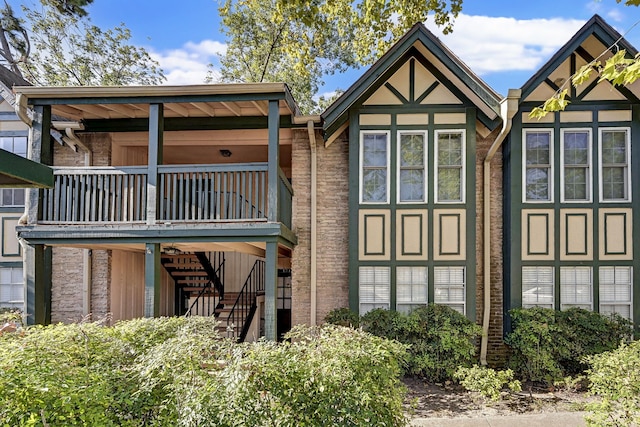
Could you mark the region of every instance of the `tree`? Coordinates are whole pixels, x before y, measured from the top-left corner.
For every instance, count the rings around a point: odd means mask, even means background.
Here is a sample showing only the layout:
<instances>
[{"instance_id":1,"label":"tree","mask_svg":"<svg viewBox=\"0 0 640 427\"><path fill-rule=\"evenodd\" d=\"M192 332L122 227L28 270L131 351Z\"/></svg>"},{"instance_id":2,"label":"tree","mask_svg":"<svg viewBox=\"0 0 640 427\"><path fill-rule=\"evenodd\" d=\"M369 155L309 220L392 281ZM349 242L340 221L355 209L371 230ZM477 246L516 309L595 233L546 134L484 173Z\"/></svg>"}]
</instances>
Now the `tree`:
<instances>
[{"instance_id":1,"label":"tree","mask_svg":"<svg viewBox=\"0 0 640 427\"><path fill-rule=\"evenodd\" d=\"M85 8L94 0L40 0L42 8L30 8L23 6L24 19L17 18L7 2L1 12L0 25L0 53L5 66L36 85L106 85L159 84L165 79L157 62L152 59L144 49L128 44L131 37L130 31L122 24L112 29L104 30L91 24Z\"/></svg>"},{"instance_id":2,"label":"tree","mask_svg":"<svg viewBox=\"0 0 640 427\"><path fill-rule=\"evenodd\" d=\"M603 63L597 58L581 67L571 78L566 84L571 84L576 87L581 85L588 81L595 71L600 76L598 82L607 81L614 85L630 85L640 78L640 54L632 58L628 57L626 50L621 49ZM535 107L529 114L530 117L540 119L550 112L563 111L570 102L566 97L568 93L568 89L563 86L559 90L540 107ZM640 6L640 0L625 0L625 6ZM616 0L618 4L624 0Z\"/></svg>"},{"instance_id":3,"label":"tree","mask_svg":"<svg viewBox=\"0 0 640 427\"><path fill-rule=\"evenodd\" d=\"M445 33L451 30L452 20L461 10L462 0L313 0L227 0L219 9L223 30L227 37L227 51L221 60L221 77L222 81L245 82L283 81L290 84L294 96L305 113L317 109L317 103L313 97L322 81L323 76L354 67L371 64L415 23L426 21L431 13L435 22L444 27Z\"/></svg>"}]
</instances>

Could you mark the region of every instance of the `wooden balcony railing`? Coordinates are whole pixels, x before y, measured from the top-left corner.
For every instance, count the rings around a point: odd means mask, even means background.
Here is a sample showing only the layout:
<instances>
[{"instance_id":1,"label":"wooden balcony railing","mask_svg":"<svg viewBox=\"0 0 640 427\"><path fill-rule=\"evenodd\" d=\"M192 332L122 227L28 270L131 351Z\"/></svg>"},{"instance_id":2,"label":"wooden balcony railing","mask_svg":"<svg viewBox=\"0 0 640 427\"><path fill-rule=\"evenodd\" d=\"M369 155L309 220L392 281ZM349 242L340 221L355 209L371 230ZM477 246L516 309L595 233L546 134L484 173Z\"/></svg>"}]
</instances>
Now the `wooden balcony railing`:
<instances>
[{"instance_id":1,"label":"wooden balcony railing","mask_svg":"<svg viewBox=\"0 0 640 427\"><path fill-rule=\"evenodd\" d=\"M158 176L156 222L196 222L266 221L268 217L268 197L267 162L246 164L158 166ZM93 167L61 168L54 168L54 187L44 191L40 224L147 223L147 167ZM278 220L291 228L292 188L284 174L279 170L278 199Z\"/></svg>"}]
</instances>

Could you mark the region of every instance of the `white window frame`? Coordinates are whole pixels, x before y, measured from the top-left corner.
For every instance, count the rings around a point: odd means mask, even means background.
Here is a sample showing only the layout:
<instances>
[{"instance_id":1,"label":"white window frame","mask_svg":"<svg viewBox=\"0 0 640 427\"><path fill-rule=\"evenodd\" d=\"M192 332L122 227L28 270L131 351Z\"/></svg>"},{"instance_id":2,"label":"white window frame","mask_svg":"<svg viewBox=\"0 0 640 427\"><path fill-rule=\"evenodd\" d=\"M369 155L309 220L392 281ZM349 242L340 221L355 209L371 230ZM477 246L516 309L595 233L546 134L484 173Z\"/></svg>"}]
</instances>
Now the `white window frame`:
<instances>
[{"instance_id":1,"label":"white window frame","mask_svg":"<svg viewBox=\"0 0 640 427\"><path fill-rule=\"evenodd\" d=\"M429 284L428 269L426 266L396 266L396 311L408 312L412 310L414 306L426 306L428 303L428 282ZM398 294L398 289L400 285L399 274L400 269L411 269L412 279L410 284L404 284L401 286L411 286L411 300L402 300ZM425 285L424 301L419 299L415 300L413 298L413 286ZM414 269L424 269L425 283L415 283L413 279ZM398 306L408 306L411 308L406 311L397 309L400 307Z\"/></svg>"},{"instance_id":2,"label":"white window frame","mask_svg":"<svg viewBox=\"0 0 640 427\"><path fill-rule=\"evenodd\" d=\"M386 309L390 309L391 297L391 268L387 266L360 266L358 270L358 306L359 314L362 315L366 313L362 309L363 304L386 305ZM388 279L388 281L386 284L388 292L387 291L386 300L376 300L372 302L362 302L361 286L362 286L362 269L373 269L373 273L375 278L376 270L386 270ZM375 288L383 285L380 283L373 283L374 289L374 298L376 293Z\"/></svg>"},{"instance_id":3,"label":"white window frame","mask_svg":"<svg viewBox=\"0 0 640 427\"><path fill-rule=\"evenodd\" d=\"M388 204L390 199L390 143L391 145L390 136L390 131L370 130L360 130L359 151L359 200L360 204ZM387 172L386 177L386 201L363 201L363 182L364 138L366 134L386 135L386 168Z\"/></svg>"},{"instance_id":4,"label":"white window frame","mask_svg":"<svg viewBox=\"0 0 640 427\"><path fill-rule=\"evenodd\" d=\"M8 304L8 306L3 306L2 308L18 309L23 310L25 309L24 304L24 295L23 298L21 301L16 300L2 301L3 304ZM22 289L24 294L24 278L19 283L12 280L10 283L2 283L1 287L2 286L6 285L11 289L14 287L20 286ZM0 269L9 270L9 274L13 277L13 270L20 270L20 277L23 277L24 272L23 267L0 267ZM20 307L16 307L19 303Z\"/></svg>"},{"instance_id":5,"label":"white window frame","mask_svg":"<svg viewBox=\"0 0 640 427\"><path fill-rule=\"evenodd\" d=\"M449 306L455 310L454 306L462 305L463 309L462 315L466 315L466 306L467 278L467 274L466 267L454 265L455 266L438 266L434 267L433 279L434 295L434 303L441 305L445 305ZM462 270L463 276L462 290L463 300L461 301L457 301L449 300L444 302L442 301L436 301L437 289L439 287L450 289L453 287L459 287L459 284L451 284L450 282L446 284L439 284L435 281L437 276L436 271L446 269L450 271L453 269L457 269Z\"/></svg>"},{"instance_id":6,"label":"white window frame","mask_svg":"<svg viewBox=\"0 0 640 427\"><path fill-rule=\"evenodd\" d=\"M560 192L561 202L566 203L591 203L593 198L592 195L593 191L592 178L592 144L593 146L592 137L592 130L589 128L562 128L560 134L560 163L561 167L560 180ZM586 132L588 135L588 141L587 145L588 153L588 162L586 167L587 171L586 177L587 181L586 193L587 199L577 199L565 200L565 173L566 169L565 164L565 144L564 146L565 134L566 132L575 133Z\"/></svg>"},{"instance_id":7,"label":"white window frame","mask_svg":"<svg viewBox=\"0 0 640 427\"><path fill-rule=\"evenodd\" d=\"M523 308L541 307L555 309L555 268L552 266L522 266L521 275L521 304ZM525 291L524 274L525 269L537 269L536 274L542 269L551 270L551 305L549 308L549 304L525 303L524 295ZM547 283L542 283L542 285L550 285ZM539 278L536 283L540 284Z\"/></svg>"},{"instance_id":8,"label":"white window frame","mask_svg":"<svg viewBox=\"0 0 640 427\"><path fill-rule=\"evenodd\" d=\"M427 203L428 199L427 185L428 179L428 170L427 166L428 162L428 157L427 146L428 135L427 131L418 131L402 130L397 132L397 157L396 184L397 204L406 204ZM423 191L424 197L422 201L405 201L401 200L401 139L402 135L423 135L423 167L424 179L423 184L424 188Z\"/></svg>"},{"instance_id":9,"label":"white window frame","mask_svg":"<svg viewBox=\"0 0 640 427\"><path fill-rule=\"evenodd\" d=\"M465 191L466 189L466 131L463 129L439 129L434 132L434 180L434 195L435 203L444 204L460 204L465 203L466 197ZM445 133L460 133L462 142L461 165L461 200L439 200L438 177L439 179L439 160L438 155L439 135Z\"/></svg>"},{"instance_id":10,"label":"white window frame","mask_svg":"<svg viewBox=\"0 0 640 427\"><path fill-rule=\"evenodd\" d=\"M598 149L598 158L599 196L599 201L602 203L610 203L631 202L632 200L631 160L631 131L629 127L605 127L599 128ZM624 131L626 134L626 138L625 149L627 154L626 159L626 192L627 196L623 199L611 199L605 200L603 194L603 186L602 171L603 167L602 156L602 147L603 133L608 131Z\"/></svg>"},{"instance_id":11,"label":"white window frame","mask_svg":"<svg viewBox=\"0 0 640 427\"><path fill-rule=\"evenodd\" d=\"M527 128L522 130L522 203L553 203L554 201L554 130L551 128ZM544 132L549 133L549 151L550 155L549 164L549 198L546 200L531 200L527 199L527 194L526 190L527 186L527 168L526 157L527 153L526 144L526 136L528 132L535 133L540 133Z\"/></svg>"},{"instance_id":12,"label":"white window frame","mask_svg":"<svg viewBox=\"0 0 640 427\"><path fill-rule=\"evenodd\" d=\"M588 306L587 310L593 310L593 268L590 266L560 266L560 302L561 310L563 310L574 307ZM568 302L564 301L563 296L564 294L563 289L568 286L576 287L581 286L589 286L589 301L585 302L572 301ZM563 283L564 273L572 271L576 272L579 270L588 270L589 274L589 283L567 283Z\"/></svg>"},{"instance_id":13,"label":"white window frame","mask_svg":"<svg viewBox=\"0 0 640 427\"><path fill-rule=\"evenodd\" d=\"M614 278L615 276L615 270L619 268L629 269L629 275L630 279L629 286L630 286L629 299L628 301L607 301L603 302L602 295L599 288L600 299L599 297L599 312L602 313L602 307L604 306L629 305L629 312L630 316L629 320L633 322L633 314L634 306L633 308L634 294L634 280L633 276L634 272L632 266L600 266L598 271L599 277L599 286L602 287L601 270L607 268L614 268ZM613 285L619 285L614 281Z\"/></svg>"}]
</instances>

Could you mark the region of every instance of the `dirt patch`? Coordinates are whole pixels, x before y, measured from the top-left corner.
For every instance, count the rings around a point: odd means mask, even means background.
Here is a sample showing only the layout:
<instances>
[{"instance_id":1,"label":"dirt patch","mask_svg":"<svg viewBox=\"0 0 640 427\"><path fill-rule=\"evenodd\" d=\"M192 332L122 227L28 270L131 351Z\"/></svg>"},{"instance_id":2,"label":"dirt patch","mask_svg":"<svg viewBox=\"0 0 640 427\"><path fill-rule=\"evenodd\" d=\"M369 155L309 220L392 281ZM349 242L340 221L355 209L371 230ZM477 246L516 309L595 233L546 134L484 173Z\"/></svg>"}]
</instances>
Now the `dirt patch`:
<instances>
[{"instance_id":1,"label":"dirt patch","mask_svg":"<svg viewBox=\"0 0 640 427\"><path fill-rule=\"evenodd\" d=\"M500 416L515 415L525 413L563 412L584 410L585 404L594 400L593 396L588 396L585 392L561 389L544 389L533 384L524 384L522 393L503 393L501 401L493 402L484 398L477 393L469 392L457 384L433 384L417 378L407 378L403 380L408 390L406 402L407 413L413 418L442 417L465 417Z\"/></svg>"}]
</instances>

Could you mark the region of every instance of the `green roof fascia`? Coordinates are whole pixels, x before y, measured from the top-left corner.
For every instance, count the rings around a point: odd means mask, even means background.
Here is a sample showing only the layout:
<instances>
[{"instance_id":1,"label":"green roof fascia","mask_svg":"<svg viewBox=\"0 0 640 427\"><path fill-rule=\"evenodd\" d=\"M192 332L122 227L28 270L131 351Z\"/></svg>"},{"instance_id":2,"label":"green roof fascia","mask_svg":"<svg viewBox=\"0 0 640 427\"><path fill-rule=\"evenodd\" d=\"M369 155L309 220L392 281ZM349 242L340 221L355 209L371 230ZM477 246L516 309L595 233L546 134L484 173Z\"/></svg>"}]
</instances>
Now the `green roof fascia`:
<instances>
[{"instance_id":1,"label":"green roof fascia","mask_svg":"<svg viewBox=\"0 0 640 427\"><path fill-rule=\"evenodd\" d=\"M627 51L628 56L633 57L639 52L628 42L612 27L603 20L600 16L596 14L561 48L522 86L522 94L521 99L525 99L559 66L574 52L575 52L590 35L594 35L601 42L606 46L610 46L617 42L618 46Z\"/></svg>"},{"instance_id":2,"label":"green roof fascia","mask_svg":"<svg viewBox=\"0 0 640 427\"><path fill-rule=\"evenodd\" d=\"M53 170L47 166L22 157L2 149L0 149L0 187L9 188L52 188L54 183Z\"/></svg>"},{"instance_id":3,"label":"green roof fascia","mask_svg":"<svg viewBox=\"0 0 640 427\"><path fill-rule=\"evenodd\" d=\"M347 121L349 108L356 104L366 90L370 87L397 61L418 41L422 42L424 46L428 49L463 82L471 89L499 116L499 96L486 87L478 78L465 71L466 66L462 66L455 56L452 59L451 54L433 34L422 24L418 23L394 45L372 66L343 94L321 114L324 124L325 135L338 128Z\"/></svg>"},{"instance_id":4,"label":"green roof fascia","mask_svg":"<svg viewBox=\"0 0 640 427\"><path fill-rule=\"evenodd\" d=\"M164 130L169 131L192 130L222 130L245 129L268 129L268 117L262 116L245 116L243 117L170 117L164 119ZM144 118L131 119L127 118L120 119L87 119L82 121L84 128L75 132L78 134L85 132L145 132L149 130L148 125L148 119ZM284 115L280 117L280 128L288 128L293 127L291 115Z\"/></svg>"}]
</instances>

